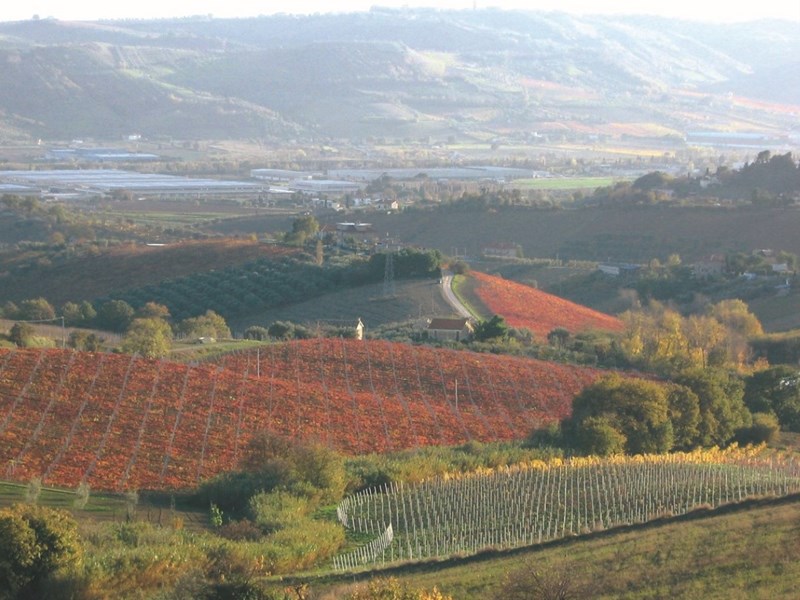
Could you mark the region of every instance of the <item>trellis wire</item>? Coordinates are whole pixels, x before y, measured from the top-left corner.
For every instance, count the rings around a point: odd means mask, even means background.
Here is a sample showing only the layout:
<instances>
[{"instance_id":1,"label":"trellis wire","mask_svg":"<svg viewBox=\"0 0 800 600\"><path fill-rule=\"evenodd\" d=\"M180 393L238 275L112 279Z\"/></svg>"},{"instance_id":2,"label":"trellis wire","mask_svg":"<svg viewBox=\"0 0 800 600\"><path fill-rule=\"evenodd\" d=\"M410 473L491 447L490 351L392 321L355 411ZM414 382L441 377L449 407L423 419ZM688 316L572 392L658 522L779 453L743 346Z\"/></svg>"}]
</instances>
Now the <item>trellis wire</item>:
<instances>
[{"instance_id":1,"label":"trellis wire","mask_svg":"<svg viewBox=\"0 0 800 600\"><path fill-rule=\"evenodd\" d=\"M702 506L715 507L757 496L781 496L800 491L800 465L793 459L765 459L722 462L694 462L661 456L661 460L564 464L535 468L520 467L455 478L438 478L413 486L390 484L360 492L344 499L337 508L338 519L346 528L358 533L377 536L373 541L355 552L334 560L335 569L348 569L371 562L419 559L461 553L473 553L487 547L510 548L618 526L644 522L658 517L680 515ZM392 540L385 546L387 528L392 528Z\"/></svg>"}]
</instances>

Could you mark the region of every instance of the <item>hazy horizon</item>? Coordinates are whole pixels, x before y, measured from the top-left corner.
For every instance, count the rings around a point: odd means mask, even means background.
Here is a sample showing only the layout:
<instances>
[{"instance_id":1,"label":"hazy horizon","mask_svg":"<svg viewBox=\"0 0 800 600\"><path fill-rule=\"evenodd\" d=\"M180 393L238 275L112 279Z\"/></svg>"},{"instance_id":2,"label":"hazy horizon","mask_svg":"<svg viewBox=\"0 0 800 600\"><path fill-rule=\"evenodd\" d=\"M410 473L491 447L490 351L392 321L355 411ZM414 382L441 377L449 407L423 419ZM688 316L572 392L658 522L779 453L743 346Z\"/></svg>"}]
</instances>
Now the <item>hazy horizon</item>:
<instances>
[{"instance_id":1,"label":"hazy horizon","mask_svg":"<svg viewBox=\"0 0 800 600\"><path fill-rule=\"evenodd\" d=\"M368 11L371 7L402 8L466 9L495 7L505 9L536 11L556 11L584 15L596 14L615 15L648 15L687 20L717 22L743 22L762 19L800 21L800 3L796 0L768 0L758 3L731 3L723 9L716 3L705 4L680 0L673 2L649 0L614 0L598 3L588 0L539 0L533 3L522 0L494 0L490 2L467 0L410 1L406 0L391 0L379 2L368 0L340 0L336 2L325 2L321 0L296 0L288 10L285 6L274 9L242 0L209 0L165 2L144 2L125 4L106 3L99 6L95 2L81 1L64 3L53 0L35 0L29 4L6 5L0 8L0 21L19 21L33 18L88 21L107 20L177 18L195 16L210 15L216 18L242 18L283 13L292 14L305 14Z\"/></svg>"}]
</instances>

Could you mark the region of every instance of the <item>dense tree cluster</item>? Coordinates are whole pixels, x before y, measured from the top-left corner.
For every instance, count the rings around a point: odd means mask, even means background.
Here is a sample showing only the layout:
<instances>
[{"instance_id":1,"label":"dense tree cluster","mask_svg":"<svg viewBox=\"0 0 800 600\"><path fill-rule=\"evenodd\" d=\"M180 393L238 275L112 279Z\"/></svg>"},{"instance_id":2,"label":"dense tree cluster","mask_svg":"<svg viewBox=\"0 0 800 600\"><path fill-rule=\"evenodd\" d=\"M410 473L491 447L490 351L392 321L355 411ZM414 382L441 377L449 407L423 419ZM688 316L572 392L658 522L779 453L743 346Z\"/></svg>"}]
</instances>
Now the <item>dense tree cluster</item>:
<instances>
[{"instance_id":1,"label":"dense tree cluster","mask_svg":"<svg viewBox=\"0 0 800 600\"><path fill-rule=\"evenodd\" d=\"M495 315L488 319L480 321L475 325L474 334L474 339L478 341L501 340L507 337L509 330L504 318L498 315Z\"/></svg>"},{"instance_id":2,"label":"dense tree cluster","mask_svg":"<svg viewBox=\"0 0 800 600\"><path fill-rule=\"evenodd\" d=\"M153 317L149 318L135 318L129 327L122 341L120 348L123 352L131 354L138 354L147 358L156 358L164 356L170 352L173 335L172 330L168 322L161 318Z\"/></svg>"},{"instance_id":3,"label":"dense tree cluster","mask_svg":"<svg viewBox=\"0 0 800 600\"><path fill-rule=\"evenodd\" d=\"M292 230L288 232L284 235L284 241L289 244L303 246L305 242L315 236L318 232L320 228L320 224L314 216L306 215L308 216L299 217L293 220L292 226Z\"/></svg>"},{"instance_id":4,"label":"dense tree cluster","mask_svg":"<svg viewBox=\"0 0 800 600\"><path fill-rule=\"evenodd\" d=\"M753 417L744 402L744 387L740 378L727 371L715 369L695 369L686 372L667 383L638 379L625 379L615 375L605 377L584 389L573 401L573 415L564 424L565 440L587 454L602 454L625 453L629 454L658 453L702 447L723 446L738 439L749 441L765 441L752 431Z\"/></svg>"},{"instance_id":5,"label":"dense tree cluster","mask_svg":"<svg viewBox=\"0 0 800 600\"><path fill-rule=\"evenodd\" d=\"M782 366L758 370L745 378L738 373L751 367L750 340L763 333L759 321L741 300L726 300L707 307L704 314L684 316L675 310L656 302L643 309L629 311L622 316L627 326L621 340L621 348L638 368L658 372L665 381L633 380L610 376L586 388L574 400L572 417L563 423L563 442L588 453L642 453L725 445L735 441L746 443L771 440L779 429L800 430L800 375L794 367Z\"/></svg>"},{"instance_id":6,"label":"dense tree cluster","mask_svg":"<svg viewBox=\"0 0 800 600\"><path fill-rule=\"evenodd\" d=\"M750 351L749 340L763 332L758 320L742 300L724 300L709 307L705 314L685 316L663 304L653 301L645 309L628 311L620 315L626 326L621 343L626 353L638 364L663 372L675 371L690 367L725 366L741 366L747 363Z\"/></svg>"},{"instance_id":7,"label":"dense tree cluster","mask_svg":"<svg viewBox=\"0 0 800 600\"><path fill-rule=\"evenodd\" d=\"M767 207L786 206L796 202L800 194L800 164L795 161L791 153L772 155L770 151L764 150L751 162L746 164L740 169L731 169L722 165L715 173L708 172L699 176L674 177L661 172L648 173L632 182L619 182L611 186L597 189L585 203L596 205L618 205L671 203L688 198L709 198L746 201L757 207Z\"/></svg>"},{"instance_id":8,"label":"dense tree cluster","mask_svg":"<svg viewBox=\"0 0 800 600\"><path fill-rule=\"evenodd\" d=\"M773 415L777 418L782 428L794 432L800 432L800 372L797 368L786 365L777 365L754 373L745 379L744 401L749 409L754 413L765 413Z\"/></svg>"},{"instance_id":9,"label":"dense tree cluster","mask_svg":"<svg viewBox=\"0 0 800 600\"><path fill-rule=\"evenodd\" d=\"M433 277L439 277L442 264L443 257L438 250L422 250L411 248L404 248L392 254L394 276L398 278ZM385 273L387 254L378 252L370 257L368 268L370 275L370 279L374 281L382 279Z\"/></svg>"}]
</instances>

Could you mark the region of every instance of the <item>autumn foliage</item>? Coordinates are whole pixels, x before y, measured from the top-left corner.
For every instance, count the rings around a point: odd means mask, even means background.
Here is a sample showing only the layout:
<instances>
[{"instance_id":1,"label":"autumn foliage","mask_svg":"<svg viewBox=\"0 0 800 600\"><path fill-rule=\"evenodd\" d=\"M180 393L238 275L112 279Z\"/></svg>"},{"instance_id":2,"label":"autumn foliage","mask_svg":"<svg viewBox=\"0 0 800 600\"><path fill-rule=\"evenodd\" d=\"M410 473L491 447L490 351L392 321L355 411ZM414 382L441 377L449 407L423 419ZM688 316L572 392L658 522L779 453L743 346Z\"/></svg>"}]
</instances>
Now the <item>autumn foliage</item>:
<instances>
[{"instance_id":1,"label":"autumn foliage","mask_svg":"<svg viewBox=\"0 0 800 600\"><path fill-rule=\"evenodd\" d=\"M74 487L84 481L93 489L184 489L239 464L249 440L261 430L296 439L314 440L350 454L389 451L421 446L522 438L533 428L569 416L573 396L602 374L598 370L512 357L448 350L379 341L314 339L266 346L259 350L229 355L218 364L190 365L124 355L55 350L2 350L0 358L0 477L24 481L39 476L44 483Z\"/></svg>"},{"instance_id":2,"label":"autumn foliage","mask_svg":"<svg viewBox=\"0 0 800 600\"><path fill-rule=\"evenodd\" d=\"M526 285L483 273L474 271L469 274L477 281L475 292L483 304L495 314L502 315L511 326L528 328L542 338L555 329L562 328L574 333L592 329L614 331L620 331L624 328L622 322L614 317L574 303Z\"/></svg>"}]
</instances>

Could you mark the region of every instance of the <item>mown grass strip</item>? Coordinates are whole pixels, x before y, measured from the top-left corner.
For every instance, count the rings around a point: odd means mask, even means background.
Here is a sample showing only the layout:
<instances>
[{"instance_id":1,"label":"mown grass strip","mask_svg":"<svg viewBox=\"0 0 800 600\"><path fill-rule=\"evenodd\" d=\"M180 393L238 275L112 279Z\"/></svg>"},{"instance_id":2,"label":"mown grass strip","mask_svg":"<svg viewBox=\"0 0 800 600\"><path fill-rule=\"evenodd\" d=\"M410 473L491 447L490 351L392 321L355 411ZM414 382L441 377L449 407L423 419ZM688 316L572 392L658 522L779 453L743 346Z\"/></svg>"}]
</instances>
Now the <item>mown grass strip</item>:
<instances>
[{"instance_id":1,"label":"mown grass strip","mask_svg":"<svg viewBox=\"0 0 800 600\"><path fill-rule=\"evenodd\" d=\"M483 320L491 317L491 312L483 305L475 294L473 290L475 283L474 279L464 275L454 275L452 281L452 290L456 297L472 315L477 319Z\"/></svg>"},{"instance_id":2,"label":"mown grass strip","mask_svg":"<svg viewBox=\"0 0 800 600\"><path fill-rule=\"evenodd\" d=\"M522 179L513 181L510 185L511 189L530 190L564 190L593 189L610 186L621 179L610 177L579 177L577 178L544 178Z\"/></svg>"}]
</instances>

